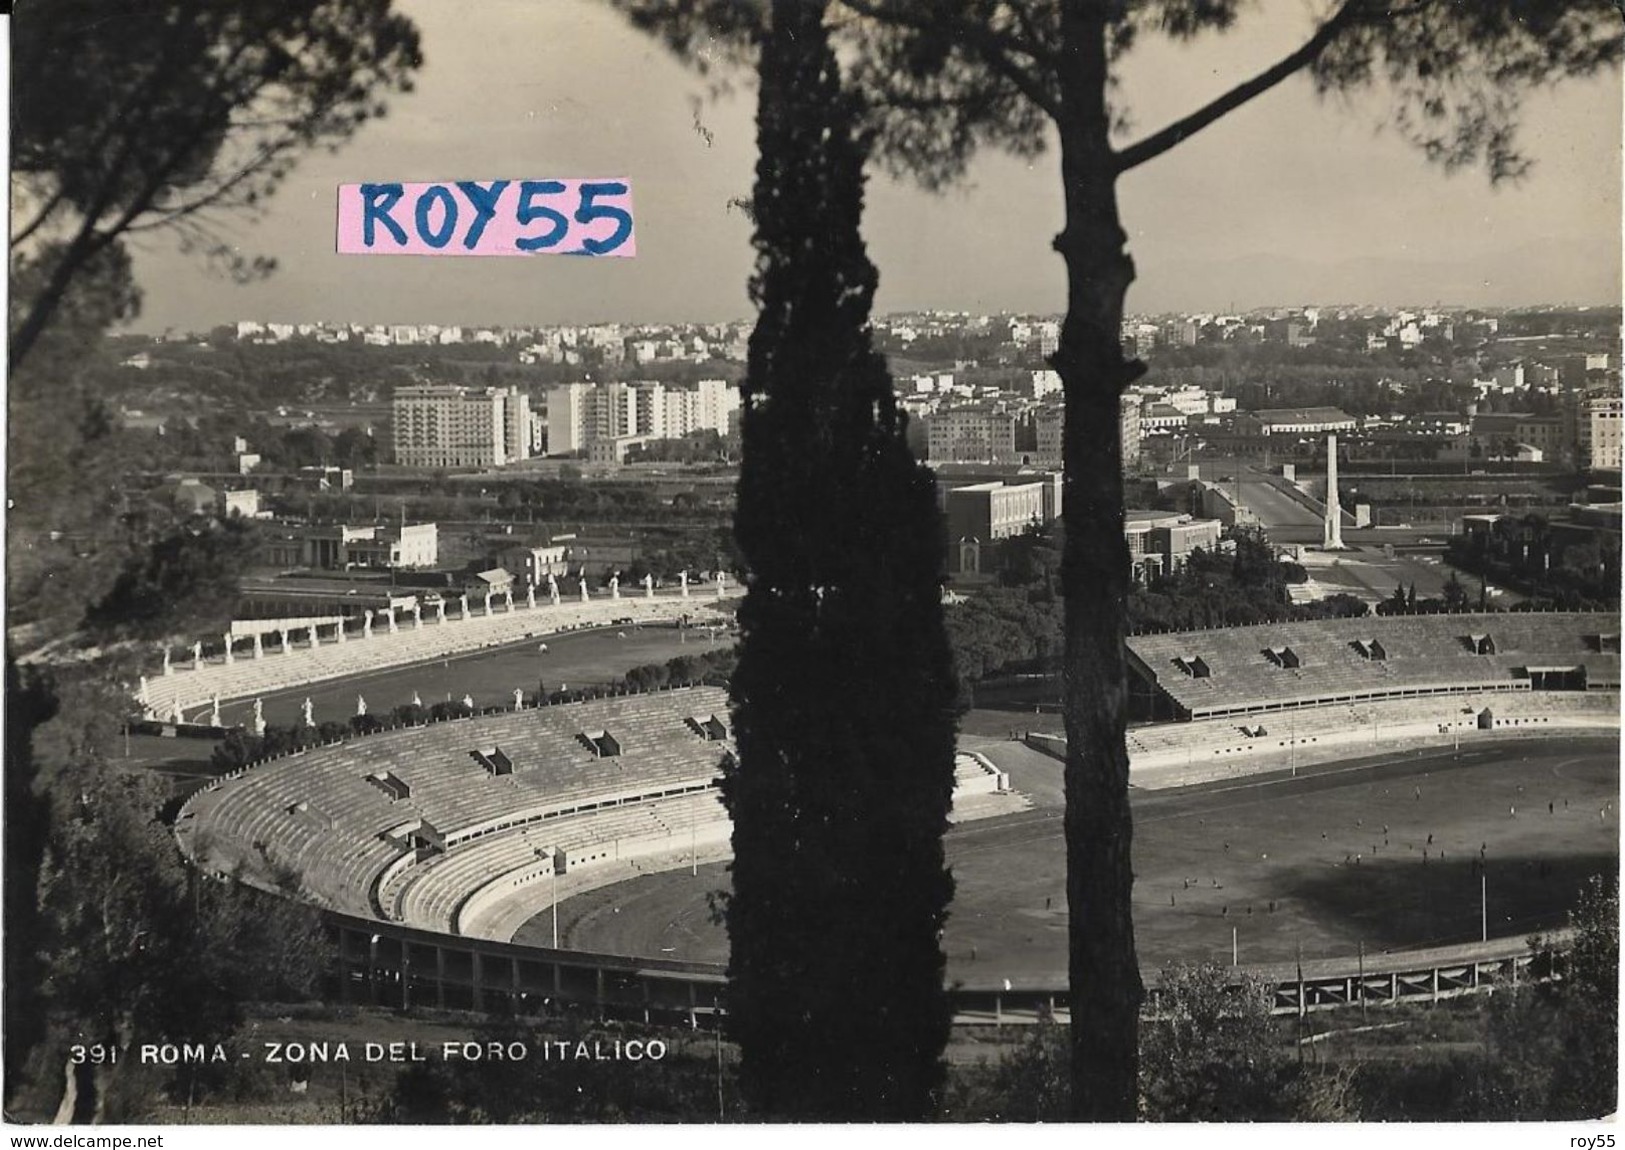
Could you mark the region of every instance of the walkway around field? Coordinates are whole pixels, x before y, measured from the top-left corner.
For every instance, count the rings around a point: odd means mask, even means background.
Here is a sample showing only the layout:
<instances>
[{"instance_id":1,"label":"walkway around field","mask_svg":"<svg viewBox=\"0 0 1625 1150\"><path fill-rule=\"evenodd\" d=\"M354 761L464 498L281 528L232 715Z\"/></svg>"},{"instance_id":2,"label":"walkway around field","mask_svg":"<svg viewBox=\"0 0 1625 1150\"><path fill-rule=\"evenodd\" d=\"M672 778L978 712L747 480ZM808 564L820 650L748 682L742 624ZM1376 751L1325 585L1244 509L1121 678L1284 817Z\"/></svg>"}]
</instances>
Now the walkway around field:
<instances>
[{"instance_id":1,"label":"walkway around field","mask_svg":"<svg viewBox=\"0 0 1625 1150\"><path fill-rule=\"evenodd\" d=\"M1564 692L1519 692L1481 694L1467 693L1354 705L1305 708L1268 714L1249 724L1226 718L1131 727L1127 733L1131 786L1151 790L1182 786L1396 750L1467 744L1489 737L1544 737L1560 731L1603 734L1620 730L1620 694L1614 691ZM1022 737L1027 746L1058 759L1065 759L1065 735L1028 730ZM982 747L999 760L997 744Z\"/></svg>"}]
</instances>

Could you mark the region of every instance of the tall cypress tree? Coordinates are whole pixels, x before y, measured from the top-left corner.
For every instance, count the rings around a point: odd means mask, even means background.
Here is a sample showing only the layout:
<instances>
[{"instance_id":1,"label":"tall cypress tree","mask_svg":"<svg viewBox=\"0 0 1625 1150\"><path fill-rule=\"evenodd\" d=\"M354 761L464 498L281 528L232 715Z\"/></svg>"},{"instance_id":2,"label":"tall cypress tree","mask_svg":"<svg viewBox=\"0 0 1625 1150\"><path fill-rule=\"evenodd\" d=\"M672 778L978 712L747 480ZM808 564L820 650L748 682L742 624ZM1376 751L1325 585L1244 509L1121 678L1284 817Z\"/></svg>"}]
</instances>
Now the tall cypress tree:
<instances>
[{"instance_id":1,"label":"tall cypress tree","mask_svg":"<svg viewBox=\"0 0 1625 1150\"><path fill-rule=\"evenodd\" d=\"M940 602L946 540L931 474L911 457L887 367L872 346L869 315L877 278L860 235L866 147L856 134L857 105L843 85L822 24L826 0L774 0L760 59L759 156L753 200L758 261L750 290L759 310L743 386L743 450L735 530L750 576L740 615L744 641L731 689L738 757L725 768L724 795L734 823L733 893L726 911L730 937L729 1028L741 1047L741 1089L758 1116L783 1119L909 1120L929 1114L950 1024L940 934L953 887L941 849L952 793L955 684Z\"/></svg>"}]
</instances>

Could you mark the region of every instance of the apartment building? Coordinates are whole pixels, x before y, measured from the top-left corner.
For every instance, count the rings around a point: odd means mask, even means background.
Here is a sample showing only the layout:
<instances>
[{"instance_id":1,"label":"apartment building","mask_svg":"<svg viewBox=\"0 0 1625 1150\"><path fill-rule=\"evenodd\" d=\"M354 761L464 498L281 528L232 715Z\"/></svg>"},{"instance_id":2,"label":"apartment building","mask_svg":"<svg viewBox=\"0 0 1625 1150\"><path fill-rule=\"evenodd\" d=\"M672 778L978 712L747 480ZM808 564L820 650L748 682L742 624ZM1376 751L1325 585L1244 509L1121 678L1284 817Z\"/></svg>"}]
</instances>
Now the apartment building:
<instances>
[{"instance_id":1,"label":"apartment building","mask_svg":"<svg viewBox=\"0 0 1625 1150\"><path fill-rule=\"evenodd\" d=\"M472 388L455 385L423 384L396 387L392 401L394 460L404 466L452 468L501 466L530 456L530 413L528 396L518 388Z\"/></svg>"}]
</instances>

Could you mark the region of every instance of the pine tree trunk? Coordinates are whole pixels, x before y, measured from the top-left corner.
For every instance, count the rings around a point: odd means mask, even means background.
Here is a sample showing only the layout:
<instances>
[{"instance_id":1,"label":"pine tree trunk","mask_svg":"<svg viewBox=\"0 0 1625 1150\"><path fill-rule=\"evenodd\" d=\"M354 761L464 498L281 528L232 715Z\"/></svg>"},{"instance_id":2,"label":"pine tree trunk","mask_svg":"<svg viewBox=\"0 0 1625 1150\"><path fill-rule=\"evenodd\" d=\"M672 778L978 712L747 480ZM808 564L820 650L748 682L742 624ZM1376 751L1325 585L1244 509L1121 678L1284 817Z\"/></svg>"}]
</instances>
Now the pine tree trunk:
<instances>
[{"instance_id":1,"label":"pine tree trunk","mask_svg":"<svg viewBox=\"0 0 1625 1150\"><path fill-rule=\"evenodd\" d=\"M1106 102L1106 20L1100 4L1071 0L1063 11L1063 51L1073 65L1061 71L1061 154L1067 224L1054 243L1067 269L1068 306L1053 364L1062 379L1065 400L1062 581L1065 604L1066 845L1069 916L1073 1116L1084 1121L1133 1121L1137 1113L1138 1015L1142 991L1132 925L1132 821L1127 791L1125 634L1131 563L1125 541L1119 398L1137 372L1122 356L1120 332L1126 294L1135 274L1118 216Z\"/></svg>"}]
</instances>

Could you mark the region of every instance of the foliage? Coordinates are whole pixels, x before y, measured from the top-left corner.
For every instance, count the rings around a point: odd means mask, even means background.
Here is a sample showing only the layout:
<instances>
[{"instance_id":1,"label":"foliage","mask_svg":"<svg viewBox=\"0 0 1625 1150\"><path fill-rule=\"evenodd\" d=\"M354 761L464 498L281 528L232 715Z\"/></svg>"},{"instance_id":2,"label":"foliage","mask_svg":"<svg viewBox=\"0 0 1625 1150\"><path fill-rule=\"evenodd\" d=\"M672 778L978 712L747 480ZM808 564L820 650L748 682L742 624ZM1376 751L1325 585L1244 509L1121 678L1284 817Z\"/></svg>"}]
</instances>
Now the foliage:
<instances>
[{"instance_id":1,"label":"foliage","mask_svg":"<svg viewBox=\"0 0 1625 1150\"><path fill-rule=\"evenodd\" d=\"M1048 669L1059 663L1062 641L1062 603L1039 586L1015 588L987 588L968 596L964 602L947 607L945 615L958 678L970 684L1000 674Z\"/></svg>"},{"instance_id":2,"label":"foliage","mask_svg":"<svg viewBox=\"0 0 1625 1150\"><path fill-rule=\"evenodd\" d=\"M15 369L50 324L73 280L128 236L163 229L241 278L266 273L268 261L244 259L218 229L218 214L255 216L301 152L313 146L337 147L368 119L383 113L383 93L405 89L419 60L416 30L408 20L391 13L389 0L264 0L227 4L201 0L38 0L21 6L14 20L12 161L29 201L11 245L56 233L62 239L41 249L43 283L11 330L10 357Z\"/></svg>"},{"instance_id":3,"label":"foliage","mask_svg":"<svg viewBox=\"0 0 1625 1150\"><path fill-rule=\"evenodd\" d=\"M1125 145L1118 141L1128 121L1115 89L1118 62L1146 34L1186 41L1233 28L1242 13L1237 0L1130 0L1111 4L1068 0L842 0L834 24L884 160L937 188L961 176L974 150L988 144L1028 158L1058 143L1065 225L1053 244L1067 270L1068 309L1052 365L1061 377L1066 406L1063 448L1067 490L1064 545L1067 840L1075 1118L1128 1120L1134 1118L1139 978L1130 911L1132 819L1127 798L1125 619L1129 587L1117 405L1120 394L1145 368L1125 359L1120 341L1126 294L1136 275L1118 205L1117 180L1298 73L1309 72L1322 94L1386 85L1403 134L1446 168L1482 159L1495 180L1523 174L1513 132L1521 91L1566 77L1586 76L1617 63L1624 42L1614 0L1424 0L1397 6L1378 0L1341 0L1297 49L1164 128ZM738 62L774 40L781 12L740 0L614 0L617 6L701 67Z\"/></svg>"},{"instance_id":4,"label":"foliage","mask_svg":"<svg viewBox=\"0 0 1625 1150\"><path fill-rule=\"evenodd\" d=\"M238 600L238 579L256 555L257 537L251 522L236 517L223 521L189 521L130 559L105 596L86 612L86 628L97 637L153 639L178 632L212 632L228 626Z\"/></svg>"},{"instance_id":5,"label":"foliage","mask_svg":"<svg viewBox=\"0 0 1625 1150\"><path fill-rule=\"evenodd\" d=\"M1139 633L1327 618L1356 618L1371 614L1365 601L1343 592L1310 603L1292 604L1285 589L1304 572L1299 564L1277 558L1261 533L1231 530L1229 552L1199 549L1191 553L1182 567L1132 589L1127 606L1129 631ZM1053 671L1060 667L1063 643L1063 602L1056 593L1056 528L1047 527L1004 541L994 555L1002 585L979 589L945 611L958 674L962 682L974 683L999 675Z\"/></svg>"},{"instance_id":6,"label":"foliage","mask_svg":"<svg viewBox=\"0 0 1625 1150\"><path fill-rule=\"evenodd\" d=\"M1549 1051L1538 1076L1520 1075L1541 1085L1537 1116L1544 1119L1595 1119L1618 1109L1618 988L1620 907L1617 875L1596 875L1588 879L1571 914L1572 940L1562 947L1539 937L1533 939L1537 970L1557 970L1561 980L1540 984L1531 996L1557 1014L1538 1029L1538 1039L1520 1019L1517 1007L1508 1011L1496 1035L1498 1047L1520 1062L1528 1062L1529 1047L1537 1042Z\"/></svg>"},{"instance_id":7,"label":"foliage","mask_svg":"<svg viewBox=\"0 0 1625 1150\"><path fill-rule=\"evenodd\" d=\"M670 686L685 686L698 683L725 685L737 662L738 655L737 648L731 647L705 649L696 655L683 655L675 657L662 664L647 664L632 668L624 674L618 685L633 691L648 691Z\"/></svg>"},{"instance_id":8,"label":"foliage","mask_svg":"<svg viewBox=\"0 0 1625 1150\"><path fill-rule=\"evenodd\" d=\"M474 1028L468 1039L479 1044L521 1042L531 1053L526 1061L435 1060L411 1065L402 1071L383 1103L357 1117L367 1124L503 1124L716 1121L719 1101L734 1112L739 1106L732 1059L720 1060L717 1039L703 1034L592 1024L565 1017L543 1023L512 1019L486 1022ZM663 1058L617 1061L608 1056L618 1044L659 1042L667 1049ZM585 1043L585 1051L601 1051L605 1058L576 1057ZM545 1046L552 1060L538 1067Z\"/></svg>"},{"instance_id":9,"label":"foliage","mask_svg":"<svg viewBox=\"0 0 1625 1150\"><path fill-rule=\"evenodd\" d=\"M1467 593L1456 572L1452 570L1442 588L1441 598L1447 612L1459 612L1467 608Z\"/></svg>"},{"instance_id":10,"label":"foliage","mask_svg":"<svg viewBox=\"0 0 1625 1150\"><path fill-rule=\"evenodd\" d=\"M1452 566L1525 593L1542 609L1618 609L1621 567L1619 538L1602 532L1589 540L1564 542L1553 535L1546 517L1532 513L1517 519L1509 517L1497 521L1493 529L1485 534L1452 538L1447 545L1446 559Z\"/></svg>"},{"instance_id":11,"label":"foliage","mask_svg":"<svg viewBox=\"0 0 1625 1150\"><path fill-rule=\"evenodd\" d=\"M112 766L109 752L135 708L105 665L75 671L30 669L27 677L13 670L8 686L7 802L8 818L6 929L15 946L7 948L7 1079L13 1091L27 1091L47 1113L57 1106L68 1042L116 1044L125 1054L118 1066L80 1067L76 1121L132 1117L115 1107L140 1104L141 1089L119 1087L133 1042L212 1041L231 1032L243 1003L267 996L302 997L311 993L326 952L311 910L228 883L194 883L160 814L171 798L161 776Z\"/></svg>"},{"instance_id":12,"label":"foliage","mask_svg":"<svg viewBox=\"0 0 1625 1150\"><path fill-rule=\"evenodd\" d=\"M4 973L5 1077L10 1083L20 1080L25 1055L45 1036L45 1021L36 990L47 974L44 962L37 948L17 944L17 940L38 937L40 912L36 899L39 868L44 856L50 813L49 776L61 763L41 773L33 747L33 733L61 712L59 700L48 681L36 671L23 671L10 656L6 661L4 755L4 806L7 821L4 841L4 933L11 943L3 949Z\"/></svg>"},{"instance_id":13,"label":"foliage","mask_svg":"<svg viewBox=\"0 0 1625 1150\"><path fill-rule=\"evenodd\" d=\"M1274 988L1266 979L1210 963L1167 966L1161 972L1155 1004L1155 1020L1142 1029L1142 1103L1146 1116L1161 1121L1204 1121L1290 1117L1276 1111L1278 1094L1286 1065L1270 1012Z\"/></svg>"},{"instance_id":14,"label":"foliage","mask_svg":"<svg viewBox=\"0 0 1625 1150\"><path fill-rule=\"evenodd\" d=\"M1397 584L1389 597L1376 605L1375 612L1378 616L1433 615L1464 611L1478 608L1468 602L1466 590L1452 571L1453 589L1450 580L1444 584L1442 598L1417 598L1415 582L1407 589L1402 582Z\"/></svg>"},{"instance_id":15,"label":"foliage","mask_svg":"<svg viewBox=\"0 0 1625 1150\"><path fill-rule=\"evenodd\" d=\"M1142 1027L1141 1118L1152 1121L1255 1120L1346 1121L1358 1116L1353 1075L1344 1069L1307 1065L1292 1055L1290 1038L1270 1017L1271 986L1263 980L1242 976L1211 963L1198 966L1169 966L1161 974L1158 1016ZM1066 1027L1042 1018L1017 1044L1003 1052L996 1061L953 1076L941 1117L955 1121L1064 1122L1069 1114L1070 1042Z\"/></svg>"},{"instance_id":16,"label":"foliage","mask_svg":"<svg viewBox=\"0 0 1625 1150\"><path fill-rule=\"evenodd\" d=\"M39 991L54 1034L82 1042L115 1044L127 1057L134 1042L221 1040L234 1029L243 1003L263 995L308 995L323 952L313 914L291 903L224 884L194 891L169 832L154 816L165 795L153 776L94 767L78 771L79 801L55 820L40 871L41 932L36 942L53 975ZM118 1067L81 1068L79 1118L107 1118L102 1108Z\"/></svg>"},{"instance_id":17,"label":"foliage","mask_svg":"<svg viewBox=\"0 0 1625 1150\"><path fill-rule=\"evenodd\" d=\"M54 638L78 624L85 603L101 597L131 545L124 532L108 529L127 508L113 419L88 380L103 355L103 328L133 313L136 294L127 257L111 248L81 274L65 293L55 326L23 369L11 372L7 390L7 627L26 625L40 639ZM39 263L24 256L13 260L10 301L14 310L41 287Z\"/></svg>"},{"instance_id":18,"label":"foliage","mask_svg":"<svg viewBox=\"0 0 1625 1150\"><path fill-rule=\"evenodd\" d=\"M1004 1051L991 1067L979 1064L970 1069L960 1066L952 1073L941 1116L949 1121L1065 1122L1070 1109L1068 1084L1070 1040L1066 1028L1044 1018L1012 1049Z\"/></svg>"},{"instance_id":19,"label":"foliage","mask_svg":"<svg viewBox=\"0 0 1625 1150\"><path fill-rule=\"evenodd\" d=\"M868 320L877 278L859 237L864 151L854 132L855 113L822 28L825 3L776 0L760 66L759 157L752 205L758 261L750 292L759 308L743 387L743 451L735 531L751 580L738 616L744 639L730 684L738 759L724 765L724 798L733 820L733 893L725 911L731 946L728 1027L741 1048L740 1085L755 1114L786 1119L901 1120L926 1116L941 1082L949 1019L939 936L953 886L941 851L952 787L954 681L939 599L946 544L932 477L912 459L890 377L871 343Z\"/></svg>"},{"instance_id":20,"label":"foliage","mask_svg":"<svg viewBox=\"0 0 1625 1150\"><path fill-rule=\"evenodd\" d=\"M1434 1007L1412 1023L1427 1034L1404 1039L1408 1050L1403 1057L1358 1058L1352 1083L1363 1113L1404 1121L1576 1121L1611 1114L1617 1107L1618 931L1617 877L1611 874L1587 880L1571 917L1572 936L1565 940L1537 936L1529 940L1534 960L1519 988L1504 985L1446 1012Z\"/></svg>"}]
</instances>

